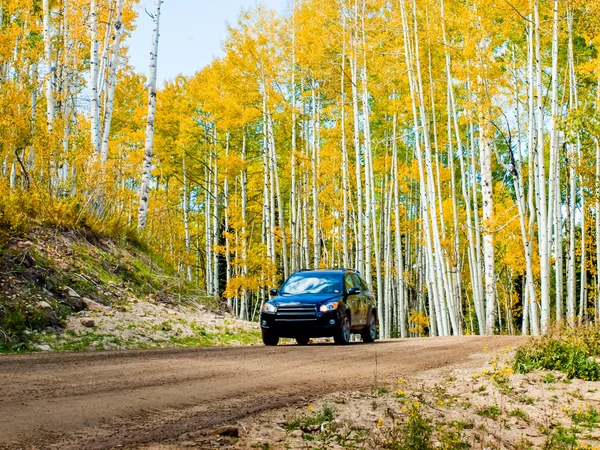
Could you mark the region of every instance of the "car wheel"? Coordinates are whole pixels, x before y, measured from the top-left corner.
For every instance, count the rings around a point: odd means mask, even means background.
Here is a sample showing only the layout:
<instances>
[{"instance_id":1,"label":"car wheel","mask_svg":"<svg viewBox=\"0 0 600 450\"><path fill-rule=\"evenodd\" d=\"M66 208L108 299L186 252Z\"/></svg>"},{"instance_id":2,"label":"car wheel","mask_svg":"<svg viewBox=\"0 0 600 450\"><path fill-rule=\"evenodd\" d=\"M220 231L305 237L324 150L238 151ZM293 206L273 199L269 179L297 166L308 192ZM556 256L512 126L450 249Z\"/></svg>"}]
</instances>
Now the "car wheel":
<instances>
[{"instance_id":1,"label":"car wheel","mask_svg":"<svg viewBox=\"0 0 600 450\"><path fill-rule=\"evenodd\" d=\"M368 343L372 343L376 340L377 332L377 319L375 313L371 312L368 325L362 330L361 334L363 342Z\"/></svg>"},{"instance_id":2,"label":"car wheel","mask_svg":"<svg viewBox=\"0 0 600 450\"><path fill-rule=\"evenodd\" d=\"M266 346L275 346L278 344L279 340L279 336L270 332L266 331L263 330L262 334L263 342Z\"/></svg>"},{"instance_id":3,"label":"car wheel","mask_svg":"<svg viewBox=\"0 0 600 450\"><path fill-rule=\"evenodd\" d=\"M296 341L299 346L303 346L307 345L310 340L310 337L306 336L298 336L300 337L296 337Z\"/></svg>"},{"instance_id":4,"label":"car wheel","mask_svg":"<svg viewBox=\"0 0 600 450\"><path fill-rule=\"evenodd\" d=\"M337 331L334 337L335 344L340 345L347 345L350 341L350 320L348 314L343 314L343 316L340 320L339 326Z\"/></svg>"}]
</instances>

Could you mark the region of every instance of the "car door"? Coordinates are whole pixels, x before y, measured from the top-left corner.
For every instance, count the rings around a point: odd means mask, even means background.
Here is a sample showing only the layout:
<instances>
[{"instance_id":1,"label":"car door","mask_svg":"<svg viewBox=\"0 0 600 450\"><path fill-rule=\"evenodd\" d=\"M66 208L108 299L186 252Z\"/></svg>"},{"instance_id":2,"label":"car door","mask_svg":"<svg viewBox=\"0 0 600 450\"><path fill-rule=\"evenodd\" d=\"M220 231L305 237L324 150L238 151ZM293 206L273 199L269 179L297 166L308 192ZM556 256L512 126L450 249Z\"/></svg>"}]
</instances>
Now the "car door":
<instances>
[{"instance_id":1,"label":"car door","mask_svg":"<svg viewBox=\"0 0 600 450\"><path fill-rule=\"evenodd\" d=\"M359 324L360 316L359 303L360 305L360 294L348 295L350 289L354 288L358 288L362 290L361 286L356 284L356 280L347 272L344 277L345 287L345 292L348 294L346 298L346 303L351 312L351 326L356 326Z\"/></svg>"},{"instance_id":2,"label":"car door","mask_svg":"<svg viewBox=\"0 0 600 450\"><path fill-rule=\"evenodd\" d=\"M361 290L358 301L359 303L359 316L360 324L366 325L368 319L368 315L369 307L373 298L371 293L367 285L364 281L357 273L352 274L355 283Z\"/></svg>"}]
</instances>

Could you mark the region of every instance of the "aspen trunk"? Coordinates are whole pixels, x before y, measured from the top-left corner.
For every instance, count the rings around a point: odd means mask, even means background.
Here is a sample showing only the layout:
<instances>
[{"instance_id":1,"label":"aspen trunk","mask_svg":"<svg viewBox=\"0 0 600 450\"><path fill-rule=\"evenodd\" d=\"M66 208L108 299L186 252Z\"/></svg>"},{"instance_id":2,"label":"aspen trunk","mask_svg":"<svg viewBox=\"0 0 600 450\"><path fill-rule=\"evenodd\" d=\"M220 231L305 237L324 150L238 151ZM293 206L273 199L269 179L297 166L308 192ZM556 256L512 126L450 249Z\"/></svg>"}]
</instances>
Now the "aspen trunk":
<instances>
[{"instance_id":1,"label":"aspen trunk","mask_svg":"<svg viewBox=\"0 0 600 450\"><path fill-rule=\"evenodd\" d=\"M321 250L319 231L319 203L317 186L318 184L318 176L319 144L317 141L318 115L318 109L315 88L315 83L313 79L311 90L312 105L311 124L311 148L312 152L311 156L312 180L312 219L313 241L313 268L319 268L320 264Z\"/></svg>"},{"instance_id":2,"label":"aspen trunk","mask_svg":"<svg viewBox=\"0 0 600 450\"><path fill-rule=\"evenodd\" d=\"M363 194L361 170L361 155L360 138L359 115L358 77L357 59L356 55L352 55L354 57L350 60L352 83L353 114L354 130L355 168L356 184L356 195L357 229L356 260L356 269L364 274L365 267L365 248L364 233Z\"/></svg>"},{"instance_id":3,"label":"aspen trunk","mask_svg":"<svg viewBox=\"0 0 600 450\"><path fill-rule=\"evenodd\" d=\"M541 36L539 12L539 0L534 0L535 53L536 65L536 76L535 81L537 102L536 106L537 132L537 171L537 193L536 202L538 221L540 267L541 285L541 326L543 334L548 331L550 315L550 270L549 263L548 210L544 150L544 121L541 46Z\"/></svg>"},{"instance_id":4,"label":"aspen trunk","mask_svg":"<svg viewBox=\"0 0 600 450\"><path fill-rule=\"evenodd\" d=\"M101 147L100 153L103 162L107 162L108 152L108 146L112 121L114 98L114 94L116 82L116 76L118 71L120 42L123 27L122 20L124 0L117 0L116 9L116 15L114 23L114 30L112 47L107 80L106 97L105 110L103 124Z\"/></svg>"},{"instance_id":5,"label":"aspen trunk","mask_svg":"<svg viewBox=\"0 0 600 450\"><path fill-rule=\"evenodd\" d=\"M218 151L218 134L216 124L213 124L213 140L214 164L212 168L213 174L213 179L212 186L213 192L212 196L213 202L212 222L213 220L212 234L213 276L212 274L213 284L213 290L212 294L215 299L220 299L221 290L220 281L220 264L218 248L220 244L221 231L220 214L219 187L219 169L218 162L219 158Z\"/></svg>"},{"instance_id":6,"label":"aspen trunk","mask_svg":"<svg viewBox=\"0 0 600 450\"><path fill-rule=\"evenodd\" d=\"M145 150L144 157L139 198L138 221L138 230L143 230L146 226L148 210L148 202L153 153L154 131L154 123L156 104L156 89L157 67L158 48L159 38L159 26L160 12L162 0L155 0L154 26L150 65L150 71L148 89L148 110L146 130Z\"/></svg>"},{"instance_id":7,"label":"aspen trunk","mask_svg":"<svg viewBox=\"0 0 600 450\"><path fill-rule=\"evenodd\" d=\"M192 269L191 265L189 264L191 241L189 221L189 208L188 185L187 174L186 153L184 149L182 161L183 179L183 201L184 223L185 240L186 256L188 260L186 263L186 277L189 282L191 282L193 278Z\"/></svg>"},{"instance_id":8,"label":"aspen trunk","mask_svg":"<svg viewBox=\"0 0 600 450\"><path fill-rule=\"evenodd\" d=\"M491 335L495 334L495 305L496 301L495 284L495 270L494 266L495 260L494 253L493 230L490 229L493 216L492 170L492 163L491 146L489 141L487 127L485 124L481 124L480 145L482 189L483 216L484 226L483 244L484 246L485 284L486 308L486 334Z\"/></svg>"},{"instance_id":9,"label":"aspen trunk","mask_svg":"<svg viewBox=\"0 0 600 450\"><path fill-rule=\"evenodd\" d=\"M47 108L46 117L48 130L51 135L54 125L55 115L54 88L54 69L52 65L52 53L50 27L50 11L49 0L43 0L43 24L44 46L44 57L46 68L46 94Z\"/></svg>"},{"instance_id":10,"label":"aspen trunk","mask_svg":"<svg viewBox=\"0 0 600 450\"><path fill-rule=\"evenodd\" d=\"M393 193L395 236L395 263L396 275L397 297L397 320L400 337L404 338L407 337L407 312L406 289L404 282L404 263L400 222L400 215L399 180L397 140L397 113L394 111L393 121L392 164Z\"/></svg>"},{"instance_id":11,"label":"aspen trunk","mask_svg":"<svg viewBox=\"0 0 600 450\"><path fill-rule=\"evenodd\" d=\"M226 273L226 287L229 287L232 276L231 247L230 238L230 226L229 221L230 209L229 186L229 172L227 168L224 175L223 188L224 216L224 225L225 247ZM225 158L229 159L230 139L230 132L226 132ZM227 305L230 311L232 308L232 301L231 297L227 297Z\"/></svg>"},{"instance_id":12,"label":"aspen trunk","mask_svg":"<svg viewBox=\"0 0 600 450\"><path fill-rule=\"evenodd\" d=\"M345 38L344 40L341 65L340 88L340 110L341 116L340 120L341 126L342 167L342 182L343 204L343 211L342 215L343 219L342 230L342 253L343 267L350 268L349 260L348 237L349 218L348 216L349 176L348 155L346 135L346 120L345 103L346 99L345 84L345 71L346 53ZM343 31L343 37L346 33L346 25L344 20Z\"/></svg>"},{"instance_id":13,"label":"aspen trunk","mask_svg":"<svg viewBox=\"0 0 600 450\"><path fill-rule=\"evenodd\" d=\"M290 158L291 172L291 184L290 207L291 218L290 223L291 247L291 263L290 268L292 273L301 268L299 263L298 234L297 196L296 163L297 141L297 124L296 101L296 80L295 82L296 71L296 0L292 0L292 56L291 79L291 108L292 112L291 117L292 122L291 141L291 154Z\"/></svg>"},{"instance_id":14,"label":"aspen trunk","mask_svg":"<svg viewBox=\"0 0 600 450\"><path fill-rule=\"evenodd\" d=\"M556 309L557 319L559 322L561 317L562 289L562 278L558 272L562 271L561 260L561 253L558 247L562 248L561 234L558 225L560 218L560 209L556 203L555 197L560 197L559 189L560 185L559 178L560 172L559 168L558 147L558 127L557 123L558 119L558 63L559 17L558 10L559 0L553 0L553 7L552 57L551 100L550 145L548 188L547 236L548 242L547 246L548 250L552 247L552 239L554 236L555 244L555 251L556 269L555 273L556 285ZM542 320L542 327L546 332L548 325L550 312L548 310L545 327ZM553 228L555 224L556 219L556 226L553 234Z\"/></svg>"},{"instance_id":15,"label":"aspen trunk","mask_svg":"<svg viewBox=\"0 0 600 450\"><path fill-rule=\"evenodd\" d=\"M90 30L90 87L91 131L91 142L93 153L97 154L100 150L100 97L98 89L99 85L99 52L98 29L98 0L91 0L90 9L90 22L89 26Z\"/></svg>"},{"instance_id":16,"label":"aspen trunk","mask_svg":"<svg viewBox=\"0 0 600 450\"><path fill-rule=\"evenodd\" d=\"M271 163L273 176L275 183L275 190L277 201L278 211L279 227L282 243L282 261L284 276L286 280L289 274L288 255L286 233L285 228L284 209L284 205L282 200L279 177L279 173L273 127L271 116L269 114L268 121L271 157Z\"/></svg>"},{"instance_id":17,"label":"aspen trunk","mask_svg":"<svg viewBox=\"0 0 600 450\"><path fill-rule=\"evenodd\" d=\"M248 283L248 249L247 226L247 180L248 176L247 171L246 150L247 142L247 132L244 127L243 133L242 150L241 155L244 166L241 172L241 216L242 222L241 229L242 251L242 276L244 280L244 286L241 292L241 299L240 318L247 321L247 315L248 301L250 293L246 287Z\"/></svg>"}]
</instances>

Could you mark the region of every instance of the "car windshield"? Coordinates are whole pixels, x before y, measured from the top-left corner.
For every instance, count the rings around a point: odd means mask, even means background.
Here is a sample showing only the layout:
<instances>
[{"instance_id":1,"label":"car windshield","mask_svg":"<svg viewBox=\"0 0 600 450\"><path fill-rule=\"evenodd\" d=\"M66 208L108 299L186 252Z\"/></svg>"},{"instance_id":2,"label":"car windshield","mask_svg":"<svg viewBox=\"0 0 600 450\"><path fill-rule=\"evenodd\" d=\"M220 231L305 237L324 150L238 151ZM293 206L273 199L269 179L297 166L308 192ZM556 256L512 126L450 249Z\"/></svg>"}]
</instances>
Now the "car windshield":
<instances>
[{"instance_id":1,"label":"car windshield","mask_svg":"<svg viewBox=\"0 0 600 450\"><path fill-rule=\"evenodd\" d=\"M306 294L337 294L342 292L342 275L333 273L316 273L306 272L292 275L284 284L279 293L283 295Z\"/></svg>"}]
</instances>

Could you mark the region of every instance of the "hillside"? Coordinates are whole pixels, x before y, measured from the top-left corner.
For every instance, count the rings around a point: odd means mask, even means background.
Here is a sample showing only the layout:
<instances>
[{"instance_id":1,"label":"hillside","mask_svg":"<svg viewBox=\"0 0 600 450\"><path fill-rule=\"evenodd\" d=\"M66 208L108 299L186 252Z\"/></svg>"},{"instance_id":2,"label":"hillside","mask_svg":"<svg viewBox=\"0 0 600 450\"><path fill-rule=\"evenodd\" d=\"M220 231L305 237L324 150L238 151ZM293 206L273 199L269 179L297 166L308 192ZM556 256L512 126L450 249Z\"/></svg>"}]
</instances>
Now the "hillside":
<instances>
[{"instance_id":1,"label":"hillside","mask_svg":"<svg viewBox=\"0 0 600 450\"><path fill-rule=\"evenodd\" d=\"M15 352L33 350L86 350L199 345L232 345L258 342L260 336L257 327L252 323L240 321L219 310L216 300L206 297L179 278L171 267L141 245L124 239L118 240L84 229L73 231L60 231L48 228L34 227L20 235L7 238L0 247L0 352Z\"/></svg>"}]
</instances>

